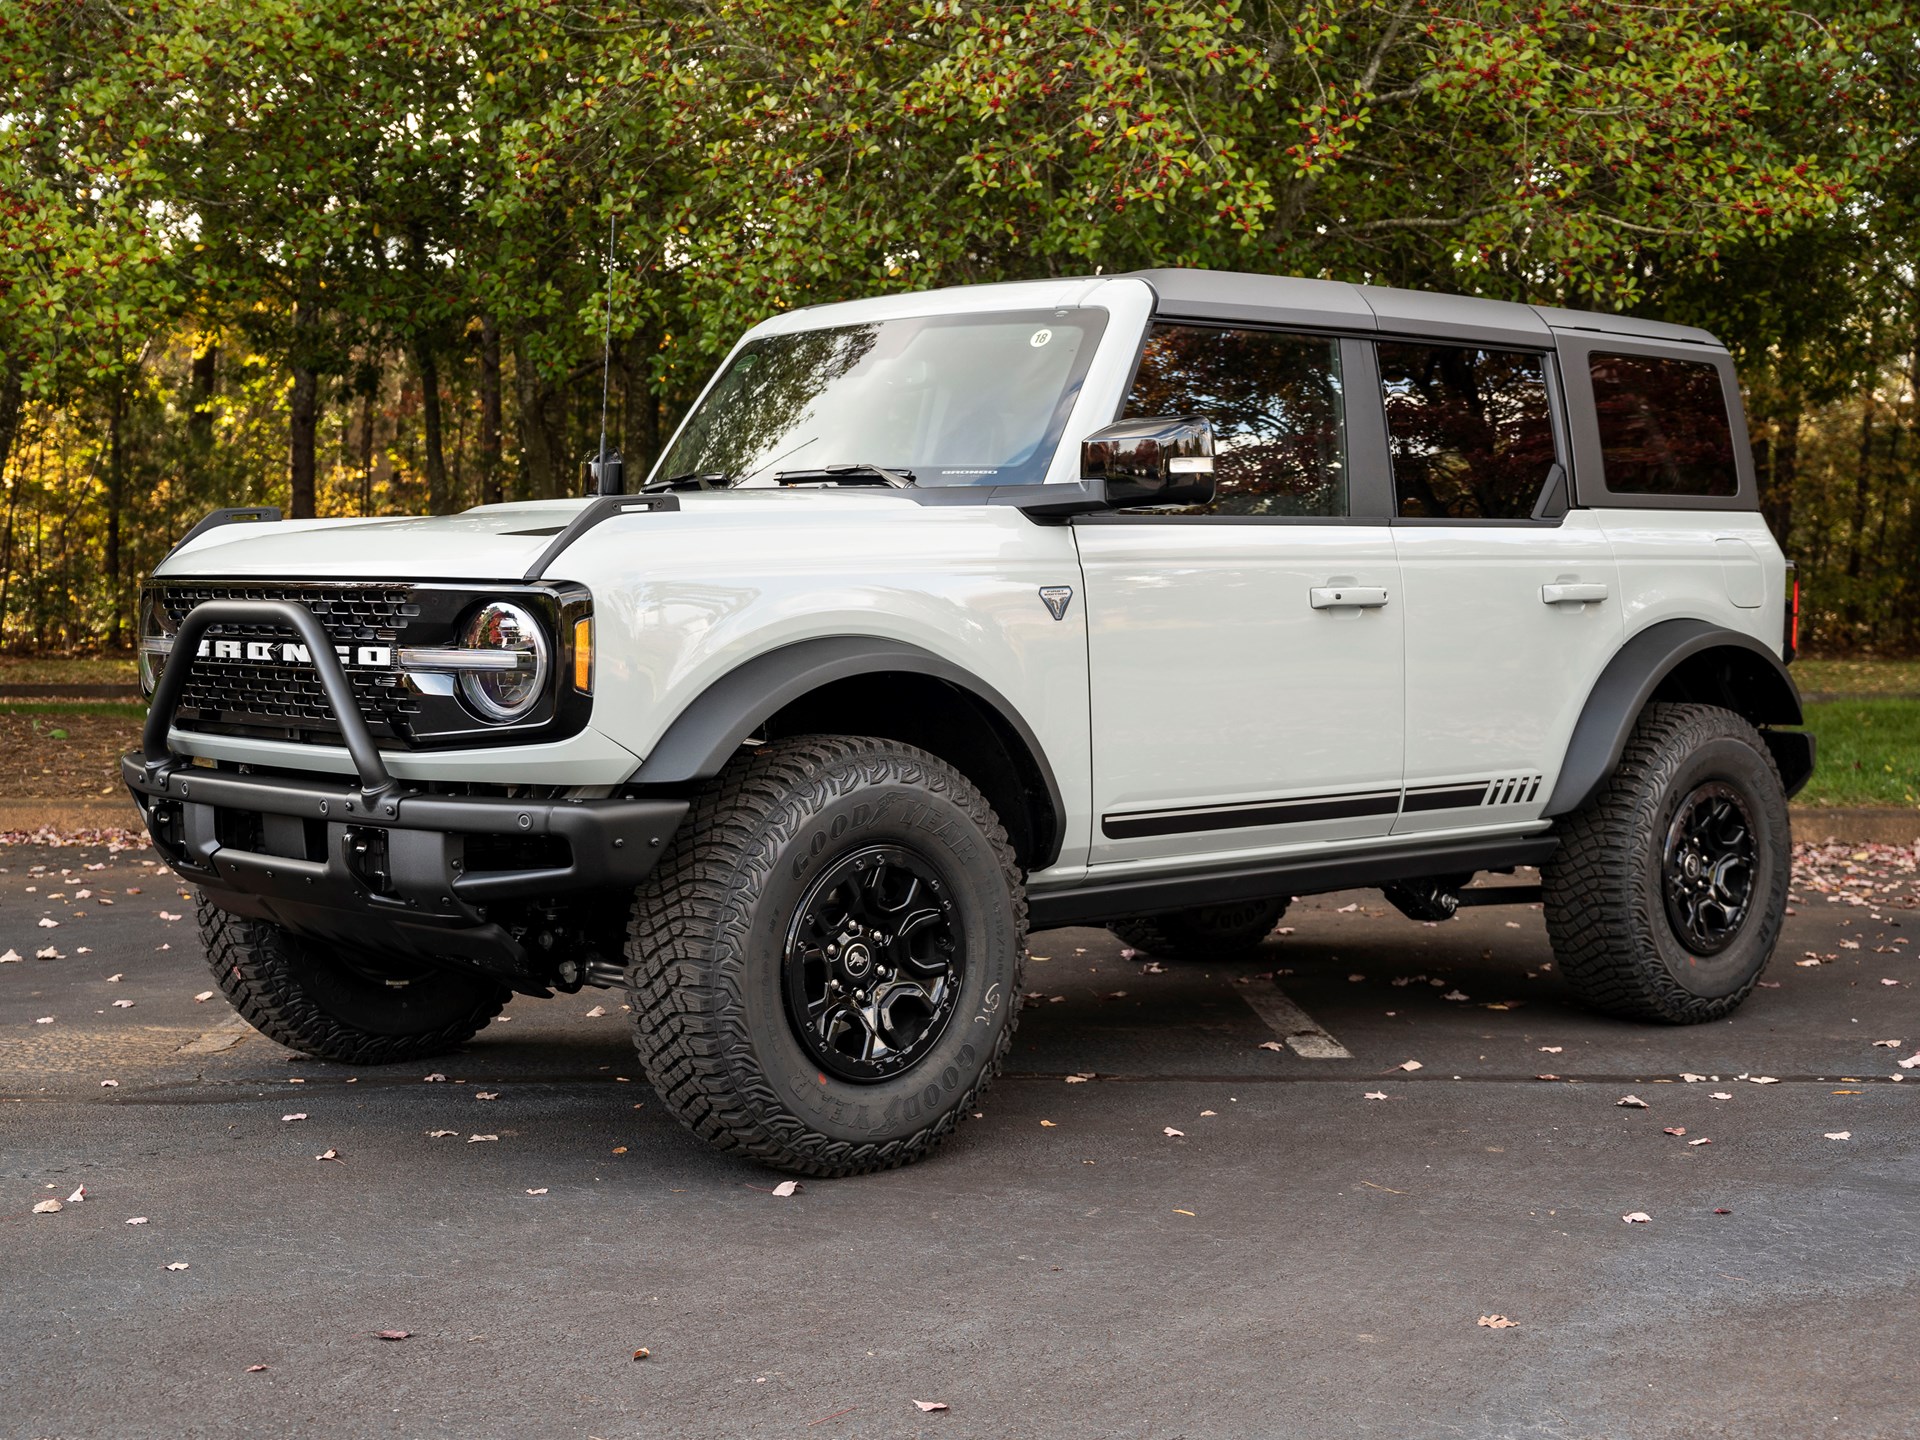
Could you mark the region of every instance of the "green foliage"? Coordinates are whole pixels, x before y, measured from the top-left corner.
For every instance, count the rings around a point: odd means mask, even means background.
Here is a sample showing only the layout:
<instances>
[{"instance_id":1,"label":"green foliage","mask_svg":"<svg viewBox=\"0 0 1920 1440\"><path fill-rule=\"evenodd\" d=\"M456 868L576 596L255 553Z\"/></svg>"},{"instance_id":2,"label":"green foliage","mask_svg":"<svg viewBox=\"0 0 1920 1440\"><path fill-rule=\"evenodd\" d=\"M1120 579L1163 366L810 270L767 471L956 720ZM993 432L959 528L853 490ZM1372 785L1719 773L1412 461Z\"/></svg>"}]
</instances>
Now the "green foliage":
<instances>
[{"instance_id":1,"label":"green foliage","mask_svg":"<svg viewBox=\"0 0 1920 1440\"><path fill-rule=\"evenodd\" d=\"M1818 764L1813 778L1797 803L1823 805L1920 805L1920 701L1888 699L1837 702L1807 706L1807 727L1817 738Z\"/></svg>"},{"instance_id":2,"label":"green foliage","mask_svg":"<svg viewBox=\"0 0 1920 1440\"><path fill-rule=\"evenodd\" d=\"M1313 275L1638 310L1715 325L1741 354L1775 528L1801 536L1821 578L1820 637L1855 646L1920 643L1920 595L1894 601L1918 618L1879 635L1865 621L1890 594L1889 558L1910 540L1909 457L1884 440L1911 422L1885 378L1912 348L1914 37L1904 9L1863 0L1735 0L1715 6L1618 0L1025 0L650 0L639 7L547 0L0 0L0 462L8 503L0 555L0 645L78 647L124 633L133 582L198 508L255 500L339 513L568 492L598 433L605 285L612 280L612 434L637 465L657 455L674 419L740 329L777 309L879 291L1176 263ZM1822 465L1829 413L1866 375L1881 376L1883 453L1869 454L1866 508Z\"/></svg>"}]
</instances>

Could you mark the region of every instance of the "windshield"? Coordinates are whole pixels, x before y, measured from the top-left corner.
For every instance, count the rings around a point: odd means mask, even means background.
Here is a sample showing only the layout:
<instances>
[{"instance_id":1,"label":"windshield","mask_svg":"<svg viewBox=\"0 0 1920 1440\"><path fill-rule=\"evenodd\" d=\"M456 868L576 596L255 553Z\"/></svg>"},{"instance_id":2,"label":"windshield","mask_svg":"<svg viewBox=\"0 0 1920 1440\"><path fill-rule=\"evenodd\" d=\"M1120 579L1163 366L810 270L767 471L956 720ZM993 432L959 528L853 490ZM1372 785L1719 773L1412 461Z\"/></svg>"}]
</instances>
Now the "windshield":
<instances>
[{"instance_id":1,"label":"windshield","mask_svg":"<svg viewBox=\"0 0 1920 1440\"><path fill-rule=\"evenodd\" d=\"M741 347L678 435L654 474L663 479L687 475L725 475L735 483L772 484L782 471L817 472L834 465L876 466L909 474L921 485L1041 483L1103 330L1104 310L1047 310L906 318L763 337Z\"/></svg>"}]
</instances>

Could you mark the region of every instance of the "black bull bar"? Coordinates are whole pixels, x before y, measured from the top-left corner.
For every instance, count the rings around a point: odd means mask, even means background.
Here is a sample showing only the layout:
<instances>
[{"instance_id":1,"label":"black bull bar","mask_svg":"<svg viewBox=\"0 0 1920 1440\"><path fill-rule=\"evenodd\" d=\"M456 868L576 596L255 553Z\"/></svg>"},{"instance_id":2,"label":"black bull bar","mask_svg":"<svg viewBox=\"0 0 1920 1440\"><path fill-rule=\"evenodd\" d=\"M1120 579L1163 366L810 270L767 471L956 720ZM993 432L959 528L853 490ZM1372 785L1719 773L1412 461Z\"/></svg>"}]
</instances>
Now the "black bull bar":
<instances>
[{"instance_id":1,"label":"black bull bar","mask_svg":"<svg viewBox=\"0 0 1920 1440\"><path fill-rule=\"evenodd\" d=\"M429 794L392 775L372 737L332 638L308 608L292 601L226 599L201 603L182 621L160 676L143 729L141 752L123 757L122 773L156 846L171 866L223 909L280 923L297 933L414 958L465 961L505 976L525 975L529 966L522 925L502 926L497 909L631 888L647 877L689 807L686 799L533 800ZM304 644L355 770L355 779L246 773L197 765L171 749L172 724L206 631L217 626L260 625L291 631ZM491 865L470 863L470 848ZM518 854L530 863L497 864Z\"/></svg>"}]
</instances>

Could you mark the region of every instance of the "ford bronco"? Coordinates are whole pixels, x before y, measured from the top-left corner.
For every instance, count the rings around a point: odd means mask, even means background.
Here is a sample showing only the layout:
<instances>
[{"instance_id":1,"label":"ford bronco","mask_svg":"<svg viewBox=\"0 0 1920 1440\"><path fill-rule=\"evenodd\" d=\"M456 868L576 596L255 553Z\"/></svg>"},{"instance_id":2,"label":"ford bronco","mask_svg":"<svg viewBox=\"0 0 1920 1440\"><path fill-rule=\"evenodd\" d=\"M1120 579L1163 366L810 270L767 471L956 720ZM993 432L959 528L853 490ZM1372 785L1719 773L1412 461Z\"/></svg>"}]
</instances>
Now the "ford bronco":
<instances>
[{"instance_id":1,"label":"ford bronco","mask_svg":"<svg viewBox=\"0 0 1920 1440\"><path fill-rule=\"evenodd\" d=\"M1731 358L1705 331L1625 317L1303 279L1165 270L890 296L777 314L739 340L642 484L596 466L600 494L432 517L283 521L271 509L215 513L163 561L143 592L141 654L152 709L125 776L162 855L193 886L212 971L242 1016L294 1051L356 1065L415 1060L465 1043L515 994L622 990L643 1070L668 1108L704 1140L801 1174L850 1175L922 1157L972 1111L1009 1050L1030 929L1095 924L1168 959L1227 957L1260 944L1296 895L1373 885L1411 916L1439 921L1463 903L1539 900L1564 982L1587 1004L1627 1019L1688 1024L1728 1015L1754 986L1780 934L1791 857L1787 800L1813 769L1790 662L1796 591L1762 517ZM1540 886L1470 881L1538 866Z\"/></svg>"}]
</instances>

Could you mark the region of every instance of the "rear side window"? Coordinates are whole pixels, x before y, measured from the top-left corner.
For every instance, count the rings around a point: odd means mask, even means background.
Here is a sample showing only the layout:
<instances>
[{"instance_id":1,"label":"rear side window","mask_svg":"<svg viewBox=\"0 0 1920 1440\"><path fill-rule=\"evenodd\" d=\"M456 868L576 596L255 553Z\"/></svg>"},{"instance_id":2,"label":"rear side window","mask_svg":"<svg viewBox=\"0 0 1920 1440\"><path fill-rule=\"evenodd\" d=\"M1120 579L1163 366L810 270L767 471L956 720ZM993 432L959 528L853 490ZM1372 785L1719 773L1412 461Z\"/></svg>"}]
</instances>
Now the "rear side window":
<instances>
[{"instance_id":1,"label":"rear side window","mask_svg":"<svg viewBox=\"0 0 1920 1440\"><path fill-rule=\"evenodd\" d=\"M1589 359L1606 488L1614 493L1681 496L1733 496L1739 490L1732 435L1719 368L1710 362L1595 352Z\"/></svg>"},{"instance_id":2,"label":"rear side window","mask_svg":"<svg viewBox=\"0 0 1920 1440\"><path fill-rule=\"evenodd\" d=\"M1211 420L1216 434L1216 500L1199 513L1286 516L1345 516L1348 512L1345 441L1338 340L1263 331L1160 324L1151 329L1125 408L1125 418L1191 414Z\"/></svg>"},{"instance_id":3,"label":"rear side window","mask_svg":"<svg viewBox=\"0 0 1920 1440\"><path fill-rule=\"evenodd\" d=\"M1543 355L1528 352L1384 342L1378 348L1399 516L1411 518L1530 519L1556 456Z\"/></svg>"}]
</instances>

